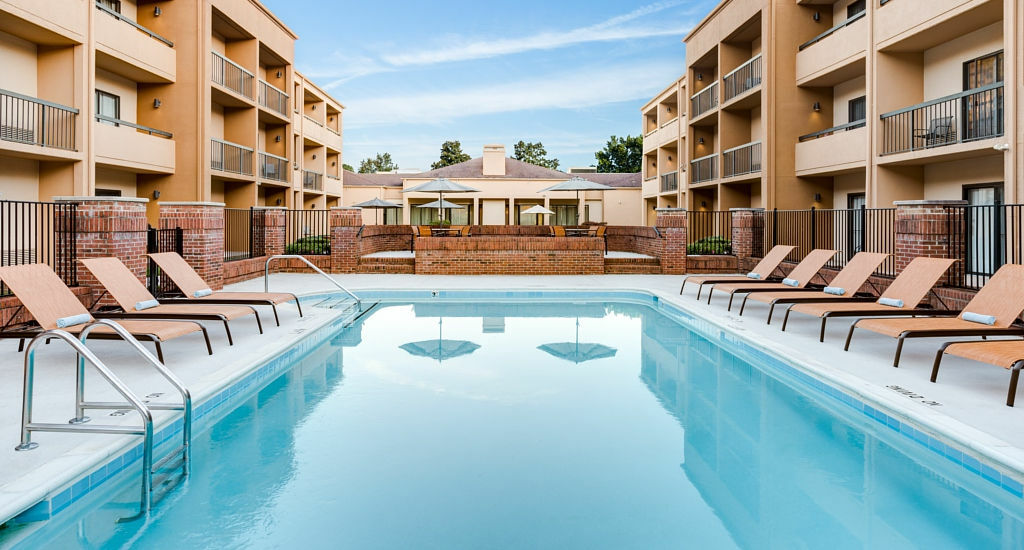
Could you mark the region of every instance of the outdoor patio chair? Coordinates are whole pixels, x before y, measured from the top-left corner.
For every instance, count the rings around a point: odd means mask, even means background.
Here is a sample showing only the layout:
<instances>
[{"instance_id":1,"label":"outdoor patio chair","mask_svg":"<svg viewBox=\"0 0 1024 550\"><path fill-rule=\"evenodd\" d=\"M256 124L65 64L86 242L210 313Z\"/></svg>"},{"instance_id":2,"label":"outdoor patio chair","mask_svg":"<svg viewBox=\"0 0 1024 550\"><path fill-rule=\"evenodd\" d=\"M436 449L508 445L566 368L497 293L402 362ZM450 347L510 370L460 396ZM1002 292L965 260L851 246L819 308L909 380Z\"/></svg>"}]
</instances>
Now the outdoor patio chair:
<instances>
[{"instance_id":1,"label":"outdoor patio chair","mask_svg":"<svg viewBox=\"0 0 1024 550\"><path fill-rule=\"evenodd\" d=\"M933 314L929 317L887 319L873 318L862 318L854 322L849 331L844 349L848 350L855 330L860 328L898 339L893 366L898 367L904 341L909 338L971 336L1024 336L1024 327L1013 325L1024 309L1024 292L1020 292L1024 284L1024 265L1006 264L998 270L956 318L938 317Z\"/></svg>"},{"instance_id":2,"label":"outdoor patio chair","mask_svg":"<svg viewBox=\"0 0 1024 550\"><path fill-rule=\"evenodd\" d=\"M19 309L24 307L39 326L20 325L10 326L12 321L17 317L18 311L13 312L7 324L0 328L0 339L20 339L19 351L23 350L25 340L33 338L42 331L59 328L77 336L96 319L48 265L42 263L0 267L0 278L21 302ZM202 333L209 355L214 354L206 328L202 324L191 321L161 320L122 320L116 316L111 316L137 340L154 342L159 361L164 362L162 343L197 331ZM102 325L90 330L88 337L92 339L120 340L120 336L110 327Z\"/></svg>"},{"instance_id":3,"label":"outdoor patio chair","mask_svg":"<svg viewBox=\"0 0 1024 550\"><path fill-rule=\"evenodd\" d=\"M747 301L751 299L770 304L767 321L770 325L776 305L784 304L794 304L802 302L818 302L826 300L847 301L854 299L859 289L867 283L874 272L890 255L886 253L858 252L832 280L826 288L820 291L807 290L803 291L754 290L745 294L739 313L742 317Z\"/></svg>"},{"instance_id":4,"label":"outdoor patio chair","mask_svg":"<svg viewBox=\"0 0 1024 550\"><path fill-rule=\"evenodd\" d=\"M559 226L555 225L557 226L552 226L552 232L553 236L558 237L566 237L567 235L564 226Z\"/></svg>"},{"instance_id":5,"label":"outdoor patio chair","mask_svg":"<svg viewBox=\"0 0 1024 550\"><path fill-rule=\"evenodd\" d=\"M947 354L1002 367L1011 371L1011 376L1007 396L1006 405L1013 408L1021 369L1024 369L1024 341L1018 340L991 341L947 342L937 351L930 380L936 382L938 371L943 357Z\"/></svg>"},{"instance_id":6,"label":"outdoor patio chair","mask_svg":"<svg viewBox=\"0 0 1024 550\"><path fill-rule=\"evenodd\" d=\"M812 302L797 303L786 310L782 330L786 330L790 314L794 312L815 316L821 318L819 341L824 342L827 319L839 317L898 316L932 315L958 315L958 311L945 312L941 310L919 308L922 301L956 260L948 259L919 257L911 261L907 266L892 282L877 300L860 300L856 298L839 302L835 300L816 300Z\"/></svg>"},{"instance_id":7,"label":"outdoor patio chair","mask_svg":"<svg viewBox=\"0 0 1024 550\"><path fill-rule=\"evenodd\" d=\"M826 263L833 258L838 251L829 249L815 249L810 252L789 274L782 282L760 282L756 280L744 280L740 279L736 282L715 284L709 291L708 302L710 304L714 290L729 293L729 300L727 310L731 310L735 294L761 290L776 290L783 291L805 289L815 276L821 278L824 285L829 284L819 273Z\"/></svg>"},{"instance_id":8,"label":"outdoor patio chair","mask_svg":"<svg viewBox=\"0 0 1024 550\"><path fill-rule=\"evenodd\" d=\"M937 145L944 145L955 140L955 134L953 128L954 116L932 118L927 129L914 129L914 139L925 140L925 147L931 147Z\"/></svg>"},{"instance_id":9,"label":"outdoor patio chair","mask_svg":"<svg viewBox=\"0 0 1024 550\"><path fill-rule=\"evenodd\" d=\"M209 291L210 285L178 254L174 252L149 254L149 256L170 279L186 298L162 299L162 303L174 304L179 303L226 304L249 305L266 305L272 308L276 324L280 326L277 305L294 301L300 318L303 314L298 297L292 293L240 292Z\"/></svg>"},{"instance_id":10,"label":"outdoor patio chair","mask_svg":"<svg viewBox=\"0 0 1024 550\"><path fill-rule=\"evenodd\" d=\"M413 226L417 228L419 238L420 237L431 237L432 235L431 226L427 225L422 225L418 226Z\"/></svg>"},{"instance_id":11,"label":"outdoor patio chair","mask_svg":"<svg viewBox=\"0 0 1024 550\"><path fill-rule=\"evenodd\" d=\"M687 276L683 281L679 292L682 294L686 284L691 282L698 285L697 297L699 301L702 290L705 285L712 285L720 283L742 282L753 283L765 283L776 282L782 278L772 276L777 270L781 272L780 265L785 259L796 247L784 245L776 245L763 257L747 275L709 275Z\"/></svg>"},{"instance_id":12,"label":"outdoor patio chair","mask_svg":"<svg viewBox=\"0 0 1024 550\"><path fill-rule=\"evenodd\" d=\"M175 304L162 304L153 296L139 280L118 258L94 258L80 260L120 307L121 311L112 313L104 312L92 312L98 318L169 319L176 320L215 321L223 323L230 346L233 342L229 321L250 315L255 315L259 332L264 333L257 309L251 306Z\"/></svg>"}]
</instances>

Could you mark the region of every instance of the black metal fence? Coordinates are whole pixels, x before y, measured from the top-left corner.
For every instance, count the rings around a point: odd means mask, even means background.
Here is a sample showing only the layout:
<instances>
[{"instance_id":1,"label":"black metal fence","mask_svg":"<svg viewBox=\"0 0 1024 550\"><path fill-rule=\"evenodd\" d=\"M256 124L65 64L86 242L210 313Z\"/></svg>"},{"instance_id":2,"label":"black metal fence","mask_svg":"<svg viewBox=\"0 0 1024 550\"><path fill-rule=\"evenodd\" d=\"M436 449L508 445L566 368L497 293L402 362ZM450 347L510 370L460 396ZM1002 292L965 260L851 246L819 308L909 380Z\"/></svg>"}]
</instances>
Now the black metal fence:
<instances>
[{"instance_id":1,"label":"black metal fence","mask_svg":"<svg viewBox=\"0 0 1024 550\"><path fill-rule=\"evenodd\" d=\"M331 255L329 210L286 210L285 254L322 255Z\"/></svg>"},{"instance_id":2,"label":"black metal fence","mask_svg":"<svg viewBox=\"0 0 1024 550\"><path fill-rule=\"evenodd\" d=\"M1000 82L916 105L881 115L883 141L882 154L892 154L931 148L996 137L1004 135L1004 108L1003 83Z\"/></svg>"},{"instance_id":3,"label":"black metal fence","mask_svg":"<svg viewBox=\"0 0 1024 550\"><path fill-rule=\"evenodd\" d=\"M246 209L224 208L225 219L224 230L224 261L227 262L253 258L265 255L266 244L265 240L266 210L251 208Z\"/></svg>"},{"instance_id":4,"label":"black metal fence","mask_svg":"<svg viewBox=\"0 0 1024 550\"><path fill-rule=\"evenodd\" d=\"M216 139L211 139L211 168L217 170L246 175L253 175L253 149L236 144Z\"/></svg>"},{"instance_id":5,"label":"black metal fence","mask_svg":"<svg viewBox=\"0 0 1024 550\"><path fill-rule=\"evenodd\" d=\"M724 101L728 101L761 84L762 78L762 58L760 53L726 75L722 80L724 88Z\"/></svg>"},{"instance_id":6,"label":"black metal fence","mask_svg":"<svg viewBox=\"0 0 1024 550\"><path fill-rule=\"evenodd\" d=\"M732 213L728 211L689 211L688 216L688 237L687 254L694 255L727 255L732 254Z\"/></svg>"},{"instance_id":7,"label":"black metal fence","mask_svg":"<svg viewBox=\"0 0 1024 550\"><path fill-rule=\"evenodd\" d=\"M75 128L78 109L46 101L5 90L0 90L0 140L67 150L76 150Z\"/></svg>"},{"instance_id":8,"label":"black metal fence","mask_svg":"<svg viewBox=\"0 0 1024 550\"><path fill-rule=\"evenodd\" d=\"M150 226L147 231L147 254L157 253L174 252L180 255L183 254L183 232L181 228L157 229ZM151 258L148 262L147 275L147 288L152 295L160 298L180 293L170 278L165 276L155 262Z\"/></svg>"},{"instance_id":9,"label":"black metal fence","mask_svg":"<svg viewBox=\"0 0 1024 550\"><path fill-rule=\"evenodd\" d=\"M791 261L800 261L812 250L818 248L834 249L840 251L826 266L840 269L858 252L878 252L891 254L876 271L877 276L896 277L895 254L895 208L817 209L813 208L809 210L773 210L760 213L757 223L763 225L764 239L754 239L754 256L761 257L775 245L789 245L797 247L787 259Z\"/></svg>"},{"instance_id":10,"label":"black metal fence","mask_svg":"<svg viewBox=\"0 0 1024 550\"><path fill-rule=\"evenodd\" d=\"M77 205L73 203L52 203L21 201L0 201L0 266L5 266L41 263L49 265L68 286L77 286L76 243L75 221ZM0 296L11 294L9 289L0 282Z\"/></svg>"},{"instance_id":11,"label":"black metal fence","mask_svg":"<svg viewBox=\"0 0 1024 550\"><path fill-rule=\"evenodd\" d=\"M1024 204L996 205L960 205L947 207L949 250L950 258L957 259L950 272L950 284L956 288L980 289L1001 266L1008 263L1019 264L1024 262Z\"/></svg>"},{"instance_id":12,"label":"black metal fence","mask_svg":"<svg viewBox=\"0 0 1024 550\"><path fill-rule=\"evenodd\" d=\"M724 151L722 155L722 174L723 178L727 178L742 175L761 172L762 168L761 161L761 155L762 143L759 141L746 144Z\"/></svg>"}]
</instances>

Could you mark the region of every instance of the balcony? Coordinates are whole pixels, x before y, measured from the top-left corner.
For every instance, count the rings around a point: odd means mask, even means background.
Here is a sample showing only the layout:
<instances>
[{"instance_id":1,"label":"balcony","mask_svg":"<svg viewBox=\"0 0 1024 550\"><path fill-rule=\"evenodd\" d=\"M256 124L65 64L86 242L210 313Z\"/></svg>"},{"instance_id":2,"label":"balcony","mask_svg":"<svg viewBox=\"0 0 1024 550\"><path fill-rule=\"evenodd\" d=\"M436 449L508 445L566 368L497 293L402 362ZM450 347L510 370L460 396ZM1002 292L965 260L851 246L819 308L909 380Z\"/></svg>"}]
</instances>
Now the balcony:
<instances>
[{"instance_id":1,"label":"balcony","mask_svg":"<svg viewBox=\"0 0 1024 550\"><path fill-rule=\"evenodd\" d=\"M303 189L309 191L323 191L323 173L307 170L303 170Z\"/></svg>"},{"instance_id":2,"label":"balcony","mask_svg":"<svg viewBox=\"0 0 1024 550\"><path fill-rule=\"evenodd\" d=\"M75 129L78 113L78 109L0 89L0 140L23 145L68 151L76 151Z\"/></svg>"},{"instance_id":3,"label":"balcony","mask_svg":"<svg viewBox=\"0 0 1024 550\"><path fill-rule=\"evenodd\" d=\"M861 12L842 22L800 46L796 59L796 83L801 86L830 86L864 75L869 38L867 24L853 25L865 18L865 12Z\"/></svg>"},{"instance_id":4,"label":"balcony","mask_svg":"<svg viewBox=\"0 0 1024 550\"><path fill-rule=\"evenodd\" d=\"M211 52L212 56L212 73L211 77L213 82L246 98L253 99L253 89L255 78L253 74L237 64L216 52Z\"/></svg>"},{"instance_id":5,"label":"balcony","mask_svg":"<svg viewBox=\"0 0 1024 550\"><path fill-rule=\"evenodd\" d=\"M825 176L836 175L865 167L867 158L867 131L864 120L841 125L800 137L795 152L795 171L797 176Z\"/></svg>"},{"instance_id":6,"label":"balcony","mask_svg":"<svg viewBox=\"0 0 1024 550\"><path fill-rule=\"evenodd\" d=\"M722 82L723 84L724 102L728 102L733 99L760 85L762 81L762 57L760 53L724 76Z\"/></svg>"},{"instance_id":7,"label":"balcony","mask_svg":"<svg viewBox=\"0 0 1024 550\"><path fill-rule=\"evenodd\" d=\"M706 183L717 179L718 165L718 154L712 154L691 161L691 184L697 184Z\"/></svg>"},{"instance_id":8,"label":"balcony","mask_svg":"<svg viewBox=\"0 0 1024 550\"><path fill-rule=\"evenodd\" d=\"M753 142L729 149L723 152L722 157L722 174L723 178L731 178L751 174L760 173L762 169L761 156L762 145L760 141Z\"/></svg>"},{"instance_id":9,"label":"balcony","mask_svg":"<svg viewBox=\"0 0 1024 550\"><path fill-rule=\"evenodd\" d=\"M233 143L216 139L211 139L211 168L214 170L236 174L251 176L253 175L253 149Z\"/></svg>"},{"instance_id":10,"label":"balcony","mask_svg":"<svg viewBox=\"0 0 1024 550\"><path fill-rule=\"evenodd\" d=\"M661 175L660 180L660 193L674 192L678 190L678 171L671 172Z\"/></svg>"},{"instance_id":11,"label":"balcony","mask_svg":"<svg viewBox=\"0 0 1024 550\"><path fill-rule=\"evenodd\" d=\"M125 16L97 3L96 8L101 12L95 19L97 43L97 66L108 70L137 82L160 83L174 82L176 77L176 52L171 41L142 26Z\"/></svg>"},{"instance_id":12,"label":"balcony","mask_svg":"<svg viewBox=\"0 0 1024 550\"><path fill-rule=\"evenodd\" d=\"M1003 84L1001 82L933 100L881 115L882 155L895 155L903 153L914 153L918 156L952 155L961 154L980 148L988 149L990 144L972 145L973 143L1004 136L1004 125Z\"/></svg>"},{"instance_id":13,"label":"balcony","mask_svg":"<svg viewBox=\"0 0 1024 550\"><path fill-rule=\"evenodd\" d=\"M642 183L642 197L652 197L657 195L659 191L659 186L658 177L656 176L645 177Z\"/></svg>"},{"instance_id":14,"label":"balcony","mask_svg":"<svg viewBox=\"0 0 1024 550\"><path fill-rule=\"evenodd\" d=\"M691 97L691 104L690 115L692 120L695 120L714 109L718 106L718 87L716 81Z\"/></svg>"},{"instance_id":15,"label":"balcony","mask_svg":"<svg viewBox=\"0 0 1024 550\"><path fill-rule=\"evenodd\" d=\"M259 157L260 178L265 180L289 183L288 163L288 159L261 151Z\"/></svg>"},{"instance_id":16,"label":"balcony","mask_svg":"<svg viewBox=\"0 0 1024 550\"><path fill-rule=\"evenodd\" d=\"M338 197L342 196L342 181L340 177L328 174L326 177L326 185L325 190L326 194Z\"/></svg>"},{"instance_id":17,"label":"balcony","mask_svg":"<svg viewBox=\"0 0 1024 550\"><path fill-rule=\"evenodd\" d=\"M891 0L879 6L872 31L873 39L882 51L921 51L949 41L1003 19L1003 2L980 2L976 0L930 0L926 2L898 0Z\"/></svg>"},{"instance_id":18,"label":"balcony","mask_svg":"<svg viewBox=\"0 0 1024 550\"><path fill-rule=\"evenodd\" d=\"M173 174L175 170L175 144L171 133L130 122L101 115L95 115L96 123L94 129L96 148L96 164L140 173L161 174Z\"/></svg>"},{"instance_id":19,"label":"balcony","mask_svg":"<svg viewBox=\"0 0 1024 550\"><path fill-rule=\"evenodd\" d=\"M261 79L259 82L259 94L258 101L259 105L281 115L285 118L288 118L288 94Z\"/></svg>"}]
</instances>

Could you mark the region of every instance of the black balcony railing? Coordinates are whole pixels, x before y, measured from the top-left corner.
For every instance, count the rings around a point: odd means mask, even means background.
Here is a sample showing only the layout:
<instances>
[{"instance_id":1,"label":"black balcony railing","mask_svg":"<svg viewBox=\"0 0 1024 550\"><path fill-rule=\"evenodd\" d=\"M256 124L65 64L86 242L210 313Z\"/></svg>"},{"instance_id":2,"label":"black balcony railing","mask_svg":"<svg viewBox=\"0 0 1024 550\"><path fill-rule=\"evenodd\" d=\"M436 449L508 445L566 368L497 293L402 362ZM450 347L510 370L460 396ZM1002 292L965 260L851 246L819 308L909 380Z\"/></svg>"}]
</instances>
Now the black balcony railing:
<instances>
[{"instance_id":1,"label":"black balcony railing","mask_svg":"<svg viewBox=\"0 0 1024 550\"><path fill-rule=\"evenodd\" d=\"M307 170L303 170L303 189L314 191L323 191L323 174L318 172Z\"/></svg>"},{"instance_id":2,"label":"black balcony railing","mask_svg":"<svg viewBox=\"0 0 1024 550\"><path fill-rule=\"evenodd\" d=\"M259 80L259 94L258 101L260 105L287 117L288 109L287 111L288 95L284 92L263 80Z\"/></svg>"},{"instance_id":3,"label":"black balcony railing","mask_svg":"<svg viewBox=\"0 0 1024 550\"><path fill-rule=\"evenodd\" d=\"M834 33L847 26L865 17L867 11L861 11L815 37L799 46L799 50L803 50L823 40Z\"/></svg>"},{"instance_id":4,"label":"black balcony railing","mask_svg":"<svg viewBox=\"0 0 1024 550\"><path fill-rule=\"evenodd\" d=\"M724 178L756 173L758 173L762 170L761 161L761 141L746 144L724 151L722 155L722 174Z\"/></svg>"},{"instance_id":5,"label":"black balcony railing","mask_svg":"<svg viewBox=\"0 0 1024 550\"><path fill-rule=\"evenodd\" d=\"M732 213L728 211L703 211L693 210L688 212L688 228L687 232L688 238L687 253L691 255L727 255L732 254Z\"/></svg>"},{"instance_id":6,"label":"black balcony railing","mask_svg":"<svg viewBox=\"0 0 1024 550\"><path fill-rule=\"evenodd\" d=\"M697 184L714 180L718 177L718 154L713 154L692 160L690 169L691 177L691 183Z\"/></svg>"},{"instance_id":7,"label":"black balcony railing","mask_svg":"<svg viewBox=\"0 0 1024 550\"><path fill-rule=\"evenodd\" d=\"M660 192L664 193L667 192L673 192L678 190L678 178L679 174L678 171L675 172L668 173L661 175Z\"/></svg>"},{"instance_id":8,"label":"black balcony railing","mask_svg":"<svg viewBox=\"0 0 1024 550\"><path fill-rule=\"evenodd\" d=\"M950 257L958 260L951 269L951 286L973 289L981 288L998 268L1008 263L1017 264L1024 262L1024 204L996 205L961 205L947 207L947 219Z\"/></svg>"},{"instance_id":9,"label":"black balcony railing","mask_svg":"<svg viewBox=\"0 0 1024 550\"><path fill-rule=\"evenodd\" d=\"M253 74L234 62L216 52L211 52L212 56L212 81L250 99L253 99L253 89L255 78Z\"/></svg>"},{"instance_id":10,"label":"black balcony railing","mask_svg":"<svg viewBox=\"0 0 1024 550\"><path fill-rule=\"evenodd\" d=\"M21 201L0 201L0 266L5 266L41 263L49 265L68 286L77 286L76 237L75 224L77 205L73 203L52 203ZM0 297L9 294L9 289L0 282Z\"/></svg>"},{"instance_id":11,"label":"black balcony railing","mask_svg":"<svg viewBox=\"0 0 1024 550\"><path fill-rule=\"evenodd\" d=\"M0 140L66 150L75 150L75 125L78 113L77 109L0 89Z\"/></svg>"},{"instance_id":12,"label":"black balcony railing","mask_svg":"<svg viewBox=\"0 0 1024 550\"><path fill-rule=\"evenodd\" d=\"M179 227L175 228L159 229L150 227L147 232L147 253L151 254L156 253L174 252L180 255L183 254L183 230ZM148 262L147 275L147 287L151 294L159 298L181 293L171 279L165 275L156 263L151 258Z\"/></svg>"},{"instance_id":13,"label":"black balcony railing","mask_svg":"<svg viewBox=\"0 0 1024 550\"><path fill-rule=\"evenodd\" d=\"M253 175L253 149L232 143L215 139L211 139L211 168L217 170L245 175Z\"/></svg>"},{"instance_id":14,"label":"black balcony railing","mask_svg":"<svg viewBox=\"0 0 1024 550\"><path fill-rule=\"evenodd\" d=\"M710 111L718 106L718 89L717 82L714 82L699 92L691 96L691 104L690 115L691 119L695 119L705 113Z\"/></svg>"},{"instance_id":15,"label":"black balcony railing","mask_svg":"<svg viewBox=\"0 0 1024 550\"><path fill-rule=\"evenodd\" d=\"M723 77L723 83L724 101L728 101L760 85L762 80L762 56L759 54L746 62Z\"/></svg>"},{"instance_id":16,"label":"black balcony railing","mask_svg":"<svg viewBox=\"0 0 1024 550\"><path fill-rule=\"evenodd\" d=\"M284 182L288 182L289 171L287 171L288 165L288 159L267 153L263 152L259 152L259 158L260 178L263 179Z\"/></svg>"},{"instance_id":17,"label":"black balcony railing","mask_svg":"<svg viewBox=\"0 0 1024 550\"><path fill-rule=\"evenodd\" d=\"M253 208L244 209L224 208L224 261L228 262L254 258L265 255L265 242L266 210Z\"/></svg>"},{"instance_id":18,"label":"black balcony railing","mask_svg":"<svg viewBox=\"0 0 1024 550\"><path fill-rule=\"evenodd\" d=\"M97 1L96 6L99 10L115 18L128 24L143 33L165 44L169 47L173 47L173 42L140 25L136 22L117 12L103 5Z\"/></svg>"},{"instance_id":19,"label":"black balcony railing","mask_svg":"<svg viewBox=\"0 0 1024 550\"><path fill-rule=\"evenodd\" d=\"M881 115L883 143L882 154L893 154L921 150L996 137L1004 135L1004 106L1003 82L990 85L941 98Z\"/></svg>"},{"instance_id":20,"label":"black balcony railing","mask_svg":"<svg viewBox=\"0 0 1024 550\"><path fill-rule=\"evenodd\" d=\"M862 119L823 130L798 137L800 142L810 141L816 139L833 135L834 134L864 127L867 123Z\"/></svg>"},{"instance_id":21,"label":"black balcony railing","mask_svg":"<svg viewBox=\"0 0 1024 550\"><path fill-rule=\"evenodd\" d=\"M330 255L331 251L330 242L330 235L329 210L286 210L286 217L285 254Z\"/></svg>"}]
</instances>

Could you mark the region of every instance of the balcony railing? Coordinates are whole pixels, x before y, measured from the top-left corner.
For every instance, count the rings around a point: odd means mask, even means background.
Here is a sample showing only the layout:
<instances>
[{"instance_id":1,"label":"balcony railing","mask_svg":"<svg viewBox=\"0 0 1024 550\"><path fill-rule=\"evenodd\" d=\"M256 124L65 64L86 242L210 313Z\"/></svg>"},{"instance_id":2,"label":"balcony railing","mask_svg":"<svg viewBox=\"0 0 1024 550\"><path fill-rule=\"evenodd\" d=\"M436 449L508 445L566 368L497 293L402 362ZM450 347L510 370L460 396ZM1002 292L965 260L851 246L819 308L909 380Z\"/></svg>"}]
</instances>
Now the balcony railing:
<instances>
[{"instance_id":1,"label":"balcony railing","mask_svg":"<svg viewBox=\"0 0 1024 550\"><path fill-rule=\"evenodd\" d=\"M733 98L742 94L760 85L762 80L762 56L758 54L723 77L724 97L724 101L728 101Z\"/></svg>"},{"instance_id":2,"label":"balcony railing","mask_svg":"<svg viewBox=\"0 0 1024 550\"><path fill-rule=\"evenodd\" d=\"M288 164L288 159L264 152L259 152L259 158L260 178L268 180L288 182L288 174L287 170Z\"/></svg>"},{"instance_id":3,"label":"balcony railing","mask_svg":"<svg viewBox=\"0 0 1024 550\"><path fill-rule=\"evenodd\" d=\"M212 79L215 83L225 87L247 98L252 99L255 76L244 68L216 52L211 52L212 56Z\"/></svg>"},{"instance_id":4,"label":"balcony railing","mask_svg":"<svg viewBox=\"0 0 1024 550\"><path fill-rule=\"evenodd\" d=\"M211 139L211 168L217 170L245 175L252 175L253 149L240 145L216 139Z\"/></svg>"},{"instance_id":5,"label":"balcony railing","mask_svg":"<svg viewBox=\"0 0 1024 550\"><path fill-rule=\"evenodd\" d=\"M141 32L165 44L169 47L173 47L173 42L140 25L136 22L117 12L103 5L97 1L96 4L97 9L111 16L132 26Z\"/></svg>"},{"instance_id":6,"label":"balcony railing","mask_svg":"<svg viewBox=\"0 0 1024 550\"><path fill-rule=\"evenodd\" d=\"M75 124L78 113L77 109L0 89L0 140L73 151L75 147Z\"/></svg>"},{"instance_id":7,"label":"balcony railing","mask_svg":"<svg viewBox=\"0 0 1024 550\"><path fill-rule=\"evenodd\" d=\"M322 191L323 189L323 174L318 172L307 170L303 170L303 190Z\"/></svg>"},{"instance_id":8,"label":"balcony railing","mask_svg":"<svg viewBox=\"0 0 1024 550\"><path fill-rule=\"evenodd\" d=\"M660 193L678 191L678 171L668 173L661 175Z\"/></svg>"},{"instance_id":9,"label":"balcony railing","mask_svg":"<svg viewBox=\"0 0 1024 550\"><path fill-rule=\"evenodd\" d=\"M829 136L838 133L864 127L866 123L864 119L848 123L798 137L801 142L809 141L823 137Z\"/></svg>"},{"instance_id":10,"label":"balcony railing","mask_svg":"<svg viewBox=\"0 0 1024 550\"><path fill-rule=\"evenodd\" d=\"M149 134L168 139L172 139L173 135L169 132L164 131L118 119L97 114L95 116L96 121L106 123L117 126L124 126L136 129Z\"/></svg>"},{"instance_id":11,"label":"balcony railing","mask_svg":"<svg viewBox=\"0 0 1024 550\"><path fill-rule=\"evenodd\" d=\"M836 25L808 41L799 46L799 50L801 51L823 40L832 34L849 25L865 17L867 11L861 11L842 22Z\"/></svg>"},{"instance_id":12,"label":"balcony railing","mask_svg":"<svg viewBox=\"0 0 1024 550\"><path fill-rule=\"evenodd\" d=\"M260 105L278 113L287 116L288 94L270 84L263 80L259 80L259 94L258 101Z\"/></svg>"},{"instance_id":13,"label":"balcony railing","mask_svg":"<svg viewBox=\"0 0 1024 550\"><path fill-rule=\"evenodd\" d=\"M696 118L709 111L717 107L718 103L717 82L715 82L691 97L691 118Z\"/></svg>"},{"instance_id":14,"label":"balcony railing","mask_svg":"<svg viewBox=\"0 0 1024 550\"><path fill-rule=\"evenodd\" d=\"M724 151L722 155L723 165L722 171L725 178L761 172L761 141L746 144Z\"/></svg>"},{"instance_id":15,"label":"balcony railing","mask_svg":"<svg viewBox=\"0 0 1024 550\"><path fill-rule=\"evenodd\" d=\"M691 183L696 184L711 181L717 179L717 164L718 154L712 154L691 161Z\"/></svg>"},{"instance_id":16,"label":"balcony railing","mask_svg":"<svg viewBox=\"0 0 1024 550\"><path fill-rule=\"evenodd\" d=\"M997 137L1004 135L1003 82L993 84L937 99L881 115L883 141L882 154L886 155L933 148Z\"/></svg>"},{"instance_id":17,"label":"balcony railing","mask_svg":"<svg viewBox=\"0 0 1024 550\"><path fill-rule=\"evenodd\" d=\"M315 124L322 127L324 126L324 123L309 116L304 114L303 117L307 120L314 123Z\"/></svg>"}]
</instances>

